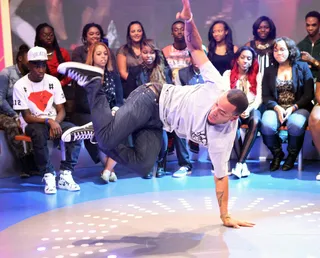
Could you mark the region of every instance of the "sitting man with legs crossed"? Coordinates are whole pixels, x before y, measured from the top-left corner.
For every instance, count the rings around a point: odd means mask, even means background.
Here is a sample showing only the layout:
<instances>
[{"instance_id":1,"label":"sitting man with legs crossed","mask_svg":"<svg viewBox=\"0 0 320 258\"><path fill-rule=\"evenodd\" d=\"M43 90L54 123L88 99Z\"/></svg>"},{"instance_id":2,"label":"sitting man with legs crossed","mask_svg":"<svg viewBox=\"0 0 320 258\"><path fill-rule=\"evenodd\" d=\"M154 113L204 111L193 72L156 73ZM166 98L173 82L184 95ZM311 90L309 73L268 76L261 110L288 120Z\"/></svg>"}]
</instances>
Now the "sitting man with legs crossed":
<instances>
[{"instance_id":1,"label":"sitting man with legs crossed","mask_svg":"<svg viewBox=\"0 0 320 258\"><path fill-rule=\"evenodd\" d=\"M188 48L191 52L193 59L201 71L205 83L191 86L178 86L167 84L162 85L154 83L150 83L139 87L131 93L125 104L117 112L113 117L107 100L101 89L101 82L103 71L94 67L72 62L63 63L58 67L58 71L77 80L78 84L85 87L90 107L95 137L102 151L120 163L143 173L150 171L156 160L161 147L162 137L162 127L169 132L175 131L179 137L185 138L204 145L208 147L211 159L215 169L216 196L219 204L221 219L225 226L238 228L242 226L253 226L253 223L232 219L228 213L228 186L227 165L233 145L236 133L238 116L248 107L247 96L240 90L234 89L226 91L219 73L211 63L202 49L202 41L192 17L189 0L183 0L183 11L177 14L177 18L186 19L185 35ZM128 147L120 143L131 134L133 135L134 147ZM69 141L73 138L73 132L79 131L79 127L74 129L70 129L65 133L64 138Z\"/></svg>"}]
</instances>

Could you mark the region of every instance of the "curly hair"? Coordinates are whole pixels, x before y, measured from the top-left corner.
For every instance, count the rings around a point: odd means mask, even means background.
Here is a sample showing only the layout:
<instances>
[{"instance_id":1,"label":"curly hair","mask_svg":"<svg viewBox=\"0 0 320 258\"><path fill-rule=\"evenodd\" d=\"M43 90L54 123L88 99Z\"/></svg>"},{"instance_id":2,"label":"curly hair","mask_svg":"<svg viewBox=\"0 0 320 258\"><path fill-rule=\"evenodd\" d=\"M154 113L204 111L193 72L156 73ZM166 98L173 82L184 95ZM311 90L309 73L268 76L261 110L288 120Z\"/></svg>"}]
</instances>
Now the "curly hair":
<instances>
[{"instance_id":1,"label":"curly hair","mask_svg":"<svg viewBox=\"0 0 320 258\"><path fill-rule=\"evenodd\" d=\"M155 40L149 39L144 39L141 44L141 48L145 46L147 46L151 48L155 53L156 55L155 60L153 63L153 68L150 77L150 82L154 82L162 84L166 83L166 78L164 73L166 65L165 64L165 59L162 53L161 49L158 48L154 41Z\"/></svg>"},{"instance_id":2,"label":"curly hair","mask_svg":"<svg viewBox=\"0 0 320 258\"><path fill-rule=\"evenodd\" d=\"M87 43L87 34L90 29L90 28L95 27L99 30L100 34L100 40L102 40L105 35L104 36L104 32L102 28L99 24L93 23L89 23L87 24L83 27L81 40L84 45L88 44Z\"/></svg>"},{"instance_id":3,"label":"curly hair","mask_svg":"<svg viewBox=\"0 0 320 258\"><path fill-rule=\"evenodd\" d=\"M236 88L236 84L239 78L239 72L238 65L237 61L240 56L242 52L247 50L251 52L252 54L252 64L249 69L247 73L247 77L249 82L251 86L249 90L255 95L257 94L257 82L256 78L259 71L259 64L257 60L257 55L253 48L252 48L248 46L241 46L235 54L234 58L232 62L232 68L230 76L230 85L231 89L232 89Z\"/></svg>"},{"instance_id":4,"label":"curly hair","mask_svg":"<svg viewBox=\"0 0 320 258\"><path fill-rule=\"evenodd\" d=\"M295 42L291 39L287 37L277 37L273 42L272 47L271 45L272 51L280 41L284 41L286 45L289 52L289 56L288 57L289 63L291 66L300 59L300 52ZM273 54L272 56L271 54L271 59L273 63L277 65L278 63L275 59Z\"/></svg>"},{"instance_id":5,"label":"curly hair","mask_svg":"<svg viewBox=\"0 0 320 258\"><path fill-rule=\"evenodd\" d=\"M255 21L252 27L253 31L254 40L260 40L260 38L257 31L258 31L260 24L264 21L265 21L269 24L270 30L267 40L274 40L276 37L276 27L274 23L269 17L265 16L261 16Z\"/></svg>"}]
</instances>

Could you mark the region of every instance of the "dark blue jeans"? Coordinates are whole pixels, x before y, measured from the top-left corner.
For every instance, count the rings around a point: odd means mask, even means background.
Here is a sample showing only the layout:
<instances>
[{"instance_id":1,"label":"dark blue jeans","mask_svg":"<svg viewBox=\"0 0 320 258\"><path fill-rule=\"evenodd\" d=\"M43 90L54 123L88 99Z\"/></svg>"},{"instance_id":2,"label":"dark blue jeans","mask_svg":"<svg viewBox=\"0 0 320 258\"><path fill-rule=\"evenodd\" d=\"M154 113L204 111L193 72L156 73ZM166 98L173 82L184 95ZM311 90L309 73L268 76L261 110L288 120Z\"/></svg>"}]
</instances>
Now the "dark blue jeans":
<instances>
[{"instance_id":1,"label":"dark blue jeans","mask_svg":"<svg viewBox=\"0 0 320 258\"><path fill-rule=\"evenodd\" d=\"M130 94L123 106L120 107L115 116L112 116L109 104L102 89L100 80L94 80L85 87L91 111L91 116L95 132L95 136L101 150L110 157L119 163L124 165L136 171L146 174L151 170L155 163L161 150L163 138L163 126L159 116L159 107L157 102L155 93L144 85L140 86ZM133 147L130 147L123 143L132 133Z\"/></svg>"},{"instance_id":2,"label":"dark blue jeans","mask_svg":"<svg viewBox=\"0 0 320 258\"><path fill-rule=\"evenodd\" d=\"M49 139L49 134L50 126L45 124L37 123L32 124L28 124L25 129L26 135L31 136L32 144L34 152L35 162L39 170L39 172L43 174L48 173L54 173L54 168L51 162L49 155L49 151L47 146L47 142ZM66 155L66 160L61 162L60 166L60 170L69 170L73 172L74 168L77 163L81 147L81 141L75 141L73 142L65 143ZM61 122L60 125L63 133L70 128L74 127L73 123L67 122Z\"/></svg>"}]
</instances>

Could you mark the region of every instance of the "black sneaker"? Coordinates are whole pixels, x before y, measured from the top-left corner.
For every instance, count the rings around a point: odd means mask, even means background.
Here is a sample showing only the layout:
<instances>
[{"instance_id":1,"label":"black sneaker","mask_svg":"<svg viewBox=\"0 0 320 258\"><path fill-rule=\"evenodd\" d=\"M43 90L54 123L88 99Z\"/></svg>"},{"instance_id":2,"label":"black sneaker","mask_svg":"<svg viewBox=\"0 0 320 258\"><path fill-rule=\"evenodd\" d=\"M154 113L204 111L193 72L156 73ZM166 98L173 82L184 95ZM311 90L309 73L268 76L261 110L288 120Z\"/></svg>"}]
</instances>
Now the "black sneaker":
<instances>
[{"instance_id":1,"label":"black sneaker","mask_svg":"<svg viewBox=\"0 0 320 258\"><path fill-rule=\"evenodd\" d=\"M91 140L94 138L94 131L93 127L92 122L91 122L81 126L77 126L70 128L63 133L61 137L61 140L64 142L69 142L81 140L86 140L90 139L90 141L94 144L96 143Z\"/></svg>"},{"instance_id":2,"label":"black sneaker","mask_svg":"<svg viewBox=\"0 0 320 258\"><path fill-rule=\"evenodd\" d=\"M88 65L76 62L64 62L66 63L61 63L58 67L58 72L73 79L81 86L85 86L94 80L99 79L101 80L104 71L100 68Z\"/></svg>"}]
</instances>

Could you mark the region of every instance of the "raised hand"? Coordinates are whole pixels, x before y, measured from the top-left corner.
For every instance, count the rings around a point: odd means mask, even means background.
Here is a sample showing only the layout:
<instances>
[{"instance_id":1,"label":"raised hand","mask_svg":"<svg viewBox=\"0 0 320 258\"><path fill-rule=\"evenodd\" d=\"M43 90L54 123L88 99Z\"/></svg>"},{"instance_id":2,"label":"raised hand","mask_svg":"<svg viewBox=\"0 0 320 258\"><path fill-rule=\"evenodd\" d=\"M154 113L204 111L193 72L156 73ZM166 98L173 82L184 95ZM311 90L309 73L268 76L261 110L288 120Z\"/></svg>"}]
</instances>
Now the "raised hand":
<instances>
[{"instance_id":1,"label":"raised hand","mask_svg":"<svg viewBox=\"0 0 320 258\"><path fill-rule=\"evenodd\" d=\"M182 11L177 13L176 15L176 19L189 20L192 16L190 5L190 4L189 0L182 0L183 7Z\"/></svg>"}]
</instances>

